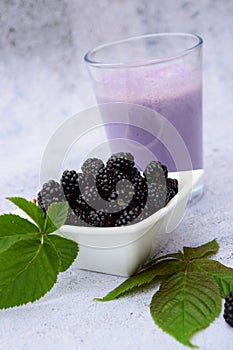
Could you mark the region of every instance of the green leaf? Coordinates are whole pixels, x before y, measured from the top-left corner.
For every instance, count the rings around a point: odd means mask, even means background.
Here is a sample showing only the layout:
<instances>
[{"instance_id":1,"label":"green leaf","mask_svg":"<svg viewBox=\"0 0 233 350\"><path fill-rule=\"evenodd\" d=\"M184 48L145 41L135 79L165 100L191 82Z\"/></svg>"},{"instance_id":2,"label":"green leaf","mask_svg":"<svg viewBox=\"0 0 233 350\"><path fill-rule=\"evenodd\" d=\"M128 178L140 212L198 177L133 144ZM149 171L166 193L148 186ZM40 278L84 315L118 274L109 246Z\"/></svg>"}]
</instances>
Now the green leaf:
<instances>
[{"instance_id":1,"label":"green leaf","mask_svg":"<svg viewBox=\"0 0 233 350\"><path fill-rule=\"evenodd\" d=\"M206 328L219 314L221 310L221 297L218 285L212 277L196 272L186 274L182 273L178 273L169 277L162 283L159 291L153 296L150 307L152 317L157 325L180 342L191 347L195 347L190 341L191 336L199 330Z\"/></svg>"},{"instance_id":2,"label":"green leaf","mask_svg":"<svg viewBox=\"0 0 233 350\"><path fill-rule=\"evenodd\" d=\"M20 217L21 216L10 214L5 214L0 216L0 252L1 252L9 248L12 244L21 239L29 238L27 237L29 236L35 236L39 234L39 231L37 227L32 223L25 219Z\"/></svg>"},{"instance_id":3,"label":"green leaf","mask_svg":"<svg viewBox=\"0 0 233 350\"><path fill-rule=\"evenodd\" d=\"M225 266L220 263L220 262L212 260L204 259L194 260L191 265L190 263L190 268L198 270L203 273L205 273L213 277L219 286L220 287L221 295L224 299L233 289L233 269Z\"/></svg>"},{"instance_id":4,"label":"green leaf","mask_svg":"<svg viewBox=\"0 0 233 350\"><path fill-rule=\"evenodd\" d=\"M171 259L183 261L185 258L184 254L180 251L176 252L178 253L169 253L165 255L163 255L159 257L151 259L147 264L146 262L143 266L143 269L151 267L155 265L158 261L168 259L166 260Z\"/></svg>"},{"instance_id":5,"label":"green leaf","mask_svg":"<svg viewBox=\"0 0 233 350\"><path fill-rule=\"evenodd\" d=\"M56 281L59 270L59 258L56 249L45 239L42 245L40 238L29 238L29 239L16 242L7 250L0 254L0 308L6 308L21 305L31 301L32 302L40 298L52 288Z\"/></svg>"},{"instance_id":6,"label":"green leaf","mask_svg":"<svg viewBox=\"0 0 233 350\"><path fill-rule=\"evenodd\" d=\"M66 219L68 214L68 211L69 207L68 202L61 202L57 203L53 203L49 206L46 219L45 227L44 231L46 232L44 233L51 233L55 231L65 224Z\"/></svg>"},{"instance_id":7,"label":"green leaf","mask_svg":"<svg viewBox=\"0 0 233 350\"><path fill-rule=\"evenodd\" d=\"M48 241L49 240L56 250L58 254L60 261L60 272L63 272L69 268L72 264L76 258L78 253L78 244L75 242L57 235L51 235L47 236Z\"/></svg>"},{"instance_id":8,"label":"green leaf","mask_svg":"<svg viewBox=\"0 0 233 350\"><path fill-rule=\"evenodd\" d=\"M191 259L203 258L206 257L211 256L217 253L219 248L219 246L216 240L215 239L205 244L198 247L193 248L189 247L183 247L184 254L186 258Z\"/></svg>"},{"instance_id":9,"label":"green leaf","mask_svg":"<svg viewBox=\"0 0 233 350\"><path fill-rule=\"evenodd\" d=\"M42 231L44 227L45 219L44 214L40 207L39 207L35 204L33 202L29 201L24 198L18 197L8 197L8 199L22 210L37 224L41 231Z\"/></svg>"},{"instance_id":10,"label":"green leaf","mask_svg":"<svg viewBox=\"0 0 233 350\"><path fill-rule=\"evenodd\" d=\"M104 301L108 301L113 300L143 285L151 283L156 277L161 276L168 276L179 271L183 271L185 268L185 263L175 260L168 260L166 261L158 262L155 266L140 273L131 277L125 281L119 286L112 291L107 294L104 298L96 298L93 300Z\"/></svg>"}]
</instances>

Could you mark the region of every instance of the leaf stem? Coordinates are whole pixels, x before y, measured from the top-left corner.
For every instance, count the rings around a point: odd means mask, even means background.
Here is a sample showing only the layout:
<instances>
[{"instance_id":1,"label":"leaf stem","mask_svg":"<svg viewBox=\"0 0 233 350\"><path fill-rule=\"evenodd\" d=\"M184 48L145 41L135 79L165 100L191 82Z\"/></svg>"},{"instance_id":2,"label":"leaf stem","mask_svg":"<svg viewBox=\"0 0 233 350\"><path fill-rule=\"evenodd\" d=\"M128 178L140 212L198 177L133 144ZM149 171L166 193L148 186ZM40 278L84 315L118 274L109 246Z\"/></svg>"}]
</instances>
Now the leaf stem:
<instances>
[{"instance_id":1,"label":"leaf stem","mask_svg":"<svg viewBox=\"0 0 233 350\"><path fill-rule=\"evenodd\" d=\"M187 275L188 271L188 267L191 260L187 258L187 259L184 260L185 264L186 264L184 272L185 275Z\"/></svg>"},{"instance_id":2,"label":"leaf stem","mask_svg":"<svg viewBox=\"0 0 233 350\"><path fill-rule=\"evenodd\" d=\"M41 244L43 245L44 244L44 240L45 232L41 232Z\"/></svg>"}]
</instances>

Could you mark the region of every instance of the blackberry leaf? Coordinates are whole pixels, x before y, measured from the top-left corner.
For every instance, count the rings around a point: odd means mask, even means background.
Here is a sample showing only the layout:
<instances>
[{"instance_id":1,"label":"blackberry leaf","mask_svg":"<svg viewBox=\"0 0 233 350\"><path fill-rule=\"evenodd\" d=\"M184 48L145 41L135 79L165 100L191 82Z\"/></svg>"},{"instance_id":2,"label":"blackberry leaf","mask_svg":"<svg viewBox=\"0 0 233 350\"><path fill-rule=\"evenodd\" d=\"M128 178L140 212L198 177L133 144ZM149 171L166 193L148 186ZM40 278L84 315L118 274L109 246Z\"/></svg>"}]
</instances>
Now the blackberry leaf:
<instances>
[{"instance_id":1,"label":"blackberry leaf","mask_svg":"<svg viewBox=\"0 0 233 350\"><path fill-rule=\"evenodd\" d=\"M40 230L43 230L45 221L44 215L40 208L32 202L20 197L9 197L8 199L26 213L38 226Z\"/></svg>"},{"instance_id":2,"label":"blackberry leaf","mask_svg":"<svg viewBox=\"0 0 233 350\"><path fill-rule=\"evenodd\" d=\"M220 262L212 260L204 259L200 259L198 260L194 260L190 266L190 268L198 270L201 272L213 277L217 283L220 289L221 295L224 299L233 289L233 268L227 267L221 264Z\"/></svg>"},{"instance_id":3,"label":"blackberry leaf","mask_svg":"<svg viewBox=\"0 0 233 350\"><path fill-rule=\"evenodd\" d=\"M193 248L189 247L183 247L184 254L186 258L191 259L197 259L211 256L217 253L219 248L219 246L216 240L216 239L213 240L205 244L198 247Z\"/></svg>"},{"instance_id":4,"label":"blackberry leaf","mask_svg":"<svg viewBox=\"0 0 233 350\"><path fill-rule=\"evenodd\" d=\"M56 235L48 235L63 225L66 219L68 211L68 202L62 203L53 203L48 209L48 214L43 224L41 220L39 228L29 221L16 215L8 214L0 216L0 308L7 308L20 305L37 300L50 290L55 283L59 272L63 272L72 264L78 253L78 247L77 243ZM42 209L37 207L38 210L31 206L31 202L17 198L13 200L19 207L24 208L25 213L30 213L31 217L35 217L40 218L39 210L43 214ZM40 229L41 225L44 229Z\"/></svg>"},{"instance_id":5,"label":"blackberry leaf","mask_svg":"<svg viewBox=\"0 0 233 350\"><path fill-rule=\"evenodd\" d=\"M45 233L51 233L55 231L65 224L67 218L69 207L68 202L61 202L59 203L54 203L49 206L46 218L45 227L44 229Z\"/></svg>"},{"instance_id":6,"label":"blackberry leaf","mask_svg":"<svg viewBox=\"0 0 233 350\"><path fill-rule=\"evenodd\" d=\"M187 273L189 274L178 273L170 277L163 282L161 284L160 290L153 296L150 307L151 314L154 321L157 325L169 334L185 345L192 347L196 347L190 341L191 336L199 330L206 328L219 314L221 310L221 295L217 284L213 278L197 272Z\"/></svg>"},{"instance_id":7,"label":"blackberry leaf","mask_svg":"<svg viewBox=\"0 0 233 350\"><path fill-rule=\"evenodd\" d=\"M17 215L11 214L5 214L0 216L0 253L5 250L6 250L13 244L17 241L22 239L26 239L30 237L30 236L34 236L39 235L39 229L34 224L23 218Z\"/></svg>"},{"instance_id":8,"label":"blackberry leaf","mask_svg":"<svg viewBox=\"0 0 233 350\"><path fill-rule=\"evenodd\" d=\"M62 237L57 235L49 235L47 238L49 242L53 245L57 252L59 256L60 262L60 267L59 271L62 272L66 271L71 265L74 261L77 256L78 252L78 245L73 241Z\"/></svg>"},{"instance_id":9,"label":"blackberry leaf","mask_svg":"<svg viewBox=\"0 0 233 350\"><path fill-rule=\"evenodd\" d=\"M173 260L169 260L167 261L163 261L158 263L158 264L151 268L141 272L131 277L124 282L119 286L109 293L102 299L98 298L94 300L103 301L110 301L115 299L143 285L150 284L158 276L162 277L164 276L168 276L177 272L178 271L183 271L185 267L185 263Z\"/></svg>"},{"instance_id":10,"label":"blackberry leaf","mask_svg":"<svg viewBox=\"0 0 233 350\"><path fill-rule=\"evenodd\" d=\"M31 301L32 302L40 298L52 288L56 281L59 270L59 257L57 252L53 245L45 238L43 245L38 237L35 237L17 242L8 249L0 254L0 308L6 308L21 305Z\"/></svg>"},{"instance_id":11,"label":"blackberry leaf","mask_svg":"<svg viewBox=\"0 0 233 350\"><path fill-rule=\"evenodd\" d=\"M158 261L163 260L169 260L173 259L175 260L184 261L185 258L183 253L180 251L176 252L178 253L169 253L156 258L153 258L149 261L143 265L143 269L146 269L155 265Z\"/></svg>"}]
</instances>

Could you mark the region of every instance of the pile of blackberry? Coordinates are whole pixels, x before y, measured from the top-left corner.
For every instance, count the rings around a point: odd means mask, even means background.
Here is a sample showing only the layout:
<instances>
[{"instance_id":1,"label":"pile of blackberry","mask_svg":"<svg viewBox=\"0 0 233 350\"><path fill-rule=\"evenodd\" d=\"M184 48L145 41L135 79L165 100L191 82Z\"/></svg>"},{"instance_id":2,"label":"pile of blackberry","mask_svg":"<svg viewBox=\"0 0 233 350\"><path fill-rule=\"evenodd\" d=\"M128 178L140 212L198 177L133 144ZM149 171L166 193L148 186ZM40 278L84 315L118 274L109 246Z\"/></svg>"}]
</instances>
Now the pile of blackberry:
<instances>
[{"instance_id":1,"label":"pile of blackberry","mask_svg":"<svg viewBox=\"0 0 233 350\"><path fill-rule=\"evenodd\" d=\"M89 225L101 227L114 227L136 223L146 218L165 206L178 192L178 182L174 179L168 178L168 172L166 166L157 161L153 161L145 168L144 172L140 172L135 165L134 158L130 153L121 152L111 155L105 165L101 159L94 158L90 158L85 161L81 167L81 171L71 170L65 170L62 175L60 182L52 180L44 184L41 190L38 194L38 203L46 215L48 208L51 203L67 200L69 204L69 212L66 224L71 225L85 226Z\"/></svg>"}]
</instances>

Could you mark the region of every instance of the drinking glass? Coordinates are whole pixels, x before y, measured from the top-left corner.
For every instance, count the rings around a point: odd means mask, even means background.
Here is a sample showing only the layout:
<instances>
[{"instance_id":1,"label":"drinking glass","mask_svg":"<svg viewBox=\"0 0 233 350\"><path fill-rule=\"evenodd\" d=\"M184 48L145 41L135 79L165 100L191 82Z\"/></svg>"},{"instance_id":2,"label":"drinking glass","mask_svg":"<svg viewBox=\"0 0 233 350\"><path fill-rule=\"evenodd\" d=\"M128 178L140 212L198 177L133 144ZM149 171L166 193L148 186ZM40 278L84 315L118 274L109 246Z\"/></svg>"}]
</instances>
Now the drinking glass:
<instances>
[{"instance_id":1,"label":"drinking glass","mask_svg":"<svg viewBox=\"0 0 233 350\"><path fill-rule=\"evenodd\" d=\"M181 164L177 167L171 154L163 143L159 140L151 144L150 135L142 130L137 130L132 126L127 129L128 136L136 141L140 138L140 143L145 146L150 143L150 149L157 159L167 166L169 171L182 171L203 169L202 93L202 38L196 34L178 33L163 33L161 34L152 34L133 37L99 46L89 51L85 56L86 61L91 78L98 103L124 103L140 105L156 111L172 124L182 138L191 158L191 165ZM106 131L109 139L118 138L122 133L121 125L106 125ZM194 188L192 195L192 203L199 199L203 191L203 181ZM153 124L153 118L148 122Z\"/></svg>"}]
</instances>

